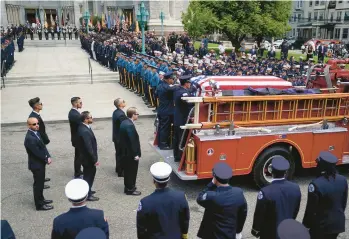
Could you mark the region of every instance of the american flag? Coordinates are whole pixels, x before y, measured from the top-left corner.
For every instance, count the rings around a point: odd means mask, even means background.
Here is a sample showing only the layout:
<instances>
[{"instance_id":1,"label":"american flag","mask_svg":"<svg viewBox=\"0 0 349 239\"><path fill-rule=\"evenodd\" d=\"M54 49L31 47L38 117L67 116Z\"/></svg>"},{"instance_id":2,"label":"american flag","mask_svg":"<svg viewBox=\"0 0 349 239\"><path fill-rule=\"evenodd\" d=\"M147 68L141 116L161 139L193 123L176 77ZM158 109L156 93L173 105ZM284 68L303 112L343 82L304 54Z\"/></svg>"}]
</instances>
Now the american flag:
<instances>
[{"instance_id":1,"label":"american flag","mask_svg":"<svg viewBox=\"0 0 349 239\"><path fill-rule=\"evenodd\" d=\"M117 32L119 32L120 28L120 22L118 14L116 17L116 24Z\"/></svg>"},{"instance_id":2,"label":"american flag","mask_svg":"<svg viewBox=\"0 0 349 239\"><path fill-rule=\"evenodd\" d=\"M125 20L123 20L122 23L122 29L123 31L127 31L127 26Z\"/></svg>"},{"instance_id":3,"label":"american flag","mask_svg":"<svg viewBox=\"0 0 349 239\"><path fill-rule=\"evenodd\" d=\"M38 12L40 10L36 10L35 14L36 12L36 23L38 26L40 22Z\"/></svg>"}]
</instances>

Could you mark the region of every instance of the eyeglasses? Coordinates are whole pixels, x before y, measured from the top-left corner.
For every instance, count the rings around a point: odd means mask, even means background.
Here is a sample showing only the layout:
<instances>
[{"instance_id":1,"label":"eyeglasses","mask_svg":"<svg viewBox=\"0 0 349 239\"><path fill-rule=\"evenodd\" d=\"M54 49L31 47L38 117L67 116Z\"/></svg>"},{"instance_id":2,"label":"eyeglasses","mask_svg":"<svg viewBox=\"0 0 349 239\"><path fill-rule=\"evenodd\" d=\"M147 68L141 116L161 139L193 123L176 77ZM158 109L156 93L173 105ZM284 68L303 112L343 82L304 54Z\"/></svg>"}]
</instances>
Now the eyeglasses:
<instances>
[{"instance_id":1,"label":"eyeglasses","mask_svg":"<svg viewBox=\"0 0 349 239\"><path fill-rule=\"evenodd\" d=\"M133 114L138 116L140 114L138 113Z\"/></svg>"},{"instance_id":2,"label":"eyeglasses","mask_svg":"<svg viewBox=\"0 0 349 239\"><path fill-rule=\"evenodd\" d=\"M34 126L39 125L39 123L32 123L34 124L30 124L28 125Z\"/></svg>"}]
</instances>

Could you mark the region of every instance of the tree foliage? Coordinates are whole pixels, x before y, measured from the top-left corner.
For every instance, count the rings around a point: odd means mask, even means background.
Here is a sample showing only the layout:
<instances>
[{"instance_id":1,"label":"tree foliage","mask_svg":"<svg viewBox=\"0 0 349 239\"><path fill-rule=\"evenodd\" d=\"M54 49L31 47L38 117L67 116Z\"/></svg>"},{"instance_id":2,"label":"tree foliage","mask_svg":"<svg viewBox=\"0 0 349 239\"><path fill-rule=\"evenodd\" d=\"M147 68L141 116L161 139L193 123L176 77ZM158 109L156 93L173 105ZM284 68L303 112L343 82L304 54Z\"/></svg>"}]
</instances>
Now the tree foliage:
<instances>
[{"instance_id":1,"label":"tree foliage","mask_svg":"<svg viewBox=\"0 0 349 239\"><path fill-rule=\"evenodd\" d=\"M203 6L201 6L199 2L193 1L194 2L190 2L190 4L187 10L187 12L183 13L182 14L182 22L184 26L184 30L188 32L191 37L195 39L205 34L212 32L215 27L218 23L218 20L211 10Z\"/></svg>"},{"instance_id":2,"label":"tree foliage","mask_svg":"<svg viewBox=\"0 0 349 239\"><path fill-rule=\"evenodd\" d=\"M273 37L280 37L290 30L290 26L288 24L288 20L291 15L292 2L289 0L285 1L191 1L187 12L182 14L182 20L185 30L192 36L199 36L205 33L218 29L226 35L234 46L238 47L240 43L246 36L251 35L260 38L264 36Z\"/></svg>"}]
</instances>

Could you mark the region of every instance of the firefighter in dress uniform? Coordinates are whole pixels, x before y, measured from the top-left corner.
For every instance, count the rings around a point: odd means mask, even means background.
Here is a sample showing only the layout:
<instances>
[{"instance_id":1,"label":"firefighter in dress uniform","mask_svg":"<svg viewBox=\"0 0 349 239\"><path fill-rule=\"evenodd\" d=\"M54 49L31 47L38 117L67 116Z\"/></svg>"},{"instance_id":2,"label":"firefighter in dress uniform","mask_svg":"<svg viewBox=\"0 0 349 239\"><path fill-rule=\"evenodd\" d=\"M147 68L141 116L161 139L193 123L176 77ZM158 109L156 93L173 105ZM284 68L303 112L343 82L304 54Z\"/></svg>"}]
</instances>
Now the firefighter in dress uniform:
<instances>
[{"instance_id":1,"label":"firefighter in dress uniform","mask_svg":"<svg viewBox=\"0 0 349 239\"><path fill-rule=\"evenodd\" d=\"M61 38L61 31L62 31L61 27L57 26L57 37L59 41Z\"/></svg>"},{"instance_id":2,"label":"firefighter in dress uniform","mask_svg":"<svg viewBox=\"0 0 349 239\"><path fill-rule=\"evenodd\" d=\"M171 166L164 162L157 162L151 166L150 171L153 177L153 182L156 188L155 192L144 198L140 202L137 211L137 235L139 239L174 238L188 239L188 234L189 223L190 217L189 206L184 192L171 189L167 186L172 170Z\"/></svg>"},{"instance_id":3,"label":"firefighter in dress uniform","mask_svg":"<svg viewBox=\"0 0 349 239\"><path fill-rule=\"evenodd\" d=\"M55 31L53 27L51 27L50 31L52 40L56 39L55 38Z\"/></svg>"},{"instance_id":4,"label":"firefighter in dress uniform","mask_svg":"<svg viewBox=\"0 0 349 239\"><path fill-rule=\"evenodd\" d=\"M308 187L308 200L303 221L304 227L309 228L310 234L312 239L334 239L338 237L339 233L345 232L345 212L348 195L348 183L345 177L337 173L335 166L338 161L338 158L330 152L324 151L319 154L319 155L316 161L318 166L316 168L319 176L310 183Z\"/></svg>"},{"instance_id":5,"label":"firefighter in dress uniform","mask_svg":"<svg viewBox=\"0 0 349 239\"><path fill-rule=\"evenodd\" d=\"M37 33L38 33L39 40L42 40L42 28L40 23L37 29Z\"/></svg>"},{"instance_id":6,"label":"firefighter in dress uniform","mask_svg":"<svg viewBox=\"0 0 349 239\"><path fill-rule=\"evenodd\" d=\"M69 40L72 40L72 32L73 30L71 26L68 26L68 30Z\"/></svg>"},{"instance_id":7,"label":"firefighter in dress uniform","mask_svg":"<svg viewBox=\"0 0 349 239\"><path fill-rule=\"evenodd\" d=\"M67 31L66 26L63 26L62 31L64 41L65 39L66 41L66 35Z\"/></svg>"},{"instance_id":8,"label":"firefighter in dress uniform","mask_svg":"<svg viewBox=\"0 0 349 239\"><path fill-rule=\"evenodd\" d=\"M158 132L159 138L158 145L161 150L171 150L170 144L171 128L171 124L173 124L174 104L173 98L174 93L179 87L172 85L174 84L173 73L169 72L164 75L164 79L160 83L157 88L156 94L159 100L158 114L159 126Z\"/></svg>"},{"instance_id":9,"label":"firefighter in dress uniform","mask_svg":"<svg viewBox=\"0 0 349 239\"><path fill-rule=\"evenodd\" d=\"M69 211L60 215L55 218L53 222L53 226L51 235L51 239L75 239L78 233L82 231L83 229L91 227L97 227L103 230L108 239L109 237L109 226L107 221L102 210L95 209L91 209L86 206L86 200L88 196L89 189L89 185L85 180L81 179L73 179L66 185L65 189L65 193L67 197L72 204L72 206Z\"/></svg>"},{"instance_id":10,"label":"firefighter in dress uniform","mask_svg":"<svg viewBox=\"0 0 349 239\"><path fill-rule=\"evenodd\" d=\"M174 106L175 104L174 113L174 123L173 121L174 128L173 149L173 153L175 162L180 162L183 152L179 149L186 140L186 136L188 131L186 129L182 144L180 145L181 138L184 131L179 127L185 125L188 116L191 109L193 105L181 99L183 97L189 97L190 93L189 91L191 84L190 80L191 76L189 75L184 75L179 78L181 87L180 85L179 89L174 92Z\"/></svg>"},{"instance_id":11,"label":"firefighter in dress uniform","mask_svg":"<svg viewBox=\"0 0 349 239\"><path fill-rule=\"evenodd\" d=\"M280 223L277 230L278 236L281 239L310 239L310 235L308 230L304 227L304 225L297 221L293 219L286 219Z\"/></svg>"},{"instance_id":12,"label":"firefighter in dress uniform","mask_svg":"<svg viewBox=\"0 0 349 239\"><path fill-rule=\"evenodd\" d=\"M78 38L78 28L77 30L76 26L74 26L73 31L75 35L75 40L79 39Z\"/></svg>"},{"instance_id":13,"label":"firefighter in dress uniform","mask_svg":"<svg viewBox=\"0 0 349 239\"><path fill-rule=\"evenodd\" d=\"M290 167L290 162L281 156L275 156L271 163L273 179L271 184L261 189L261 190L258 194L252 229L251 234L257 238L266 239L280 239L277 236L277 227L284 219L295 219L299 211L301 196L301 192L298 185L287 180L285 178L287 171Z\"/></svg>"},{"instance_id":14,"label":"firefighter in dress uniform","mask_svg":"<svg viewBox=\"0 0 349 239\"><path fill-rule=\"evenodd\" d=\"M233 176L232 169L226 162L219 162L214 165L213 171L213 179L202 192L200 192L197 198L197 203L201 206L205 208L204 214L197 236L204 239L224 239L228 238L233 239L241 239L242 235L241 233L247 217L247 203L241 188L230 186L228 182L231 178Z\"/></svg>"},{"instance_id":15,"label":"firefighter in dress uniform","mask_svg":"<svg viewBox=\"0 0 349 239\"><path fill-rule=\"evenodd\" d=\"M30 27L29 32L31 40L34 40L34 29L35 31L34 27Z\"/></svg>"},{"instance_id":16,"label":"firefighter in dress uniform","mask_svg":"<svg viewBox=\"0 0 349 239\"><path fill-rule=\"evenodd\" d=\"M44 34L47 41L49 38L49 33L47 27L44 27Z\"/></svg>"}]
</instances>

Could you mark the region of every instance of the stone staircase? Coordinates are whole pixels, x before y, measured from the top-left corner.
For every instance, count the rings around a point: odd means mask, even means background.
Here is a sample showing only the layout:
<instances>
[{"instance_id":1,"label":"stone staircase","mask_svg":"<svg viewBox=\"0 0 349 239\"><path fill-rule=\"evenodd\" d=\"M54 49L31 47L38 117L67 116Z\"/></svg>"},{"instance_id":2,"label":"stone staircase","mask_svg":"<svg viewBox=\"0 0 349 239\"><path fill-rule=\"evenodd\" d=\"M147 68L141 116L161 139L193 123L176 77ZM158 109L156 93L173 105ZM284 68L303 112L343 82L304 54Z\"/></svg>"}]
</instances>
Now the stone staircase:
<instances>
[{"instance_id":1,"label":"stone staircase","mask_svg":"<svg viewBox=\"0 0 349 239\"><path fill-rule=\"evenodd\" d=\"M50 37L49 40L44 39L40 40L38 38L34 38L34 40L32 40L29 38L24 40L24 48L27 47L73 47L80 46L81 44L79 39L77 40L76 41L74 37L73 40L67 40L69 39L63 40L63 38L62 37L60 41L59 39L58 41L57 36L53 41Z\"/></svg>"},{"instance_id":2,"label":"stone staircase","mask_svg":"<svg viewBox=\"0 0 349 239\"><path fill-rule=\"evenodd\" d=\"M119 74L116 72L109 71L111 72L103 72L92 74L92 82L91 79L91 75L89 74L78 73L57 75L39 75L31 76L15 75L7 76L5 79L5 87L33 86L66 85L87 84L114 83L116 84L119 80Z\"/></svg>"}]
</instances>

